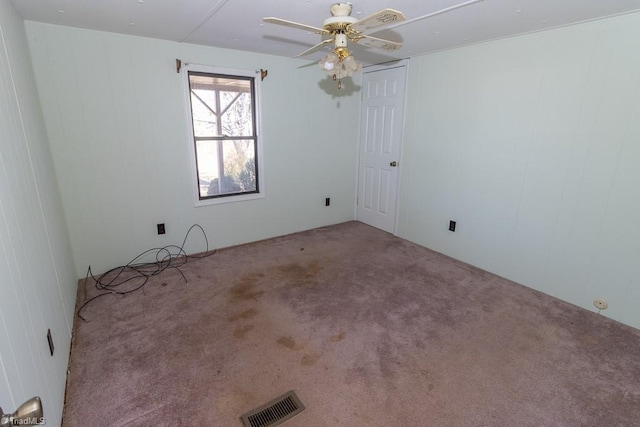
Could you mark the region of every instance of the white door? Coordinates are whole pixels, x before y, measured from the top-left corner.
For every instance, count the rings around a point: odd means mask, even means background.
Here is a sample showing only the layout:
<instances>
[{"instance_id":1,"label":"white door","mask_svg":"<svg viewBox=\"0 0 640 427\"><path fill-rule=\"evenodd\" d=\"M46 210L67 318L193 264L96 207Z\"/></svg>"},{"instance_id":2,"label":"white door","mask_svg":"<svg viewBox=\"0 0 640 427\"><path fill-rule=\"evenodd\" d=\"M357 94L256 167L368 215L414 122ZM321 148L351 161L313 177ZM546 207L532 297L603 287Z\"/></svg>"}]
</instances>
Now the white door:
<instances>
[{"instance_id":1,"label":"white door","mask_svg":"<svg viewBox=\"0 0 640 427\"><path fill-rule=\"evenodd\" d=\"M364 70L363 78L360 129L357 210L357 220L391 233L395 233L397 208L399 173L405 99L406 75L406 61L391 68Z\"/></svg>"}]
</instances>

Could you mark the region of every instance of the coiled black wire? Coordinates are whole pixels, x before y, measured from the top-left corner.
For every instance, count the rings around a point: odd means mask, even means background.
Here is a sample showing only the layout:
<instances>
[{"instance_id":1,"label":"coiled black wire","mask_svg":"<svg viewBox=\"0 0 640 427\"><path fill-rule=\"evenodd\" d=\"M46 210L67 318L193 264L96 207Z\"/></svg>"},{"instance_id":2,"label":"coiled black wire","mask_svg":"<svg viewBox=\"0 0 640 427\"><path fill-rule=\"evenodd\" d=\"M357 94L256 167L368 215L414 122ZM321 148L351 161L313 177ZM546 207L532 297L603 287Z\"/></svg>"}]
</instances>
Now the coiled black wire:
<instances>
[{"instance_id":1,"label":"coiled black wire","mask_svg":"<svg viewBox=\"0 0 640 427\"><path fill-rule=\"evenodd\" d=\"M89 265L84 282L84 290L85 300L79 308L77 314L80 319L87 321L81 314L82 310L91 302L105 295L125 295L136 291L144 287L151 277L158 275L169 268L176 269L181 275L187 285L188 281L180 267L186 264L189 259L201 259L213 255L217 250L210 251L207 237L203 228L199 224L195 224L190 227L185 236L181 246L169 245L159 248L153 248L139 254L125 265L113 268L95 278ZM194 255L187 255L184 248L191 232L195 227L202 232L206 246L205 251ZM90 277L94 280L96 289L103 292L87 299L87 285ZM155 262L140 263L139 260L155 252Z\"/></svg>"}]
</instances>

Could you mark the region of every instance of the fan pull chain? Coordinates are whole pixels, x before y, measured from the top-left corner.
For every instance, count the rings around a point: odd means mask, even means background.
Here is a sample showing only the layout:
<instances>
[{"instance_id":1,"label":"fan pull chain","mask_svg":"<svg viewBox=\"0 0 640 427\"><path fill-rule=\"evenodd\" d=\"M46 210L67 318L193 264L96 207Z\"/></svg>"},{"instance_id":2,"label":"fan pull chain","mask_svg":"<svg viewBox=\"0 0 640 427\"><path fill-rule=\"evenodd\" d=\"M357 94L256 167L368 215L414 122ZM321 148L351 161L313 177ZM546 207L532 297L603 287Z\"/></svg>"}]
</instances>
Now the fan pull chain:
<instances>
[{"instance_id":1,"label":"fan pull chain","mask_svg":"<svg viewBox=\"0 0 640 427\"><path fill-rule=\"evenodd\" d=\"M341 81L342 80L338 79L336 74L333 74L332 77L333 81L338 81L338 89L341 89L342 87Z\"/></svg>"}]
</instances>

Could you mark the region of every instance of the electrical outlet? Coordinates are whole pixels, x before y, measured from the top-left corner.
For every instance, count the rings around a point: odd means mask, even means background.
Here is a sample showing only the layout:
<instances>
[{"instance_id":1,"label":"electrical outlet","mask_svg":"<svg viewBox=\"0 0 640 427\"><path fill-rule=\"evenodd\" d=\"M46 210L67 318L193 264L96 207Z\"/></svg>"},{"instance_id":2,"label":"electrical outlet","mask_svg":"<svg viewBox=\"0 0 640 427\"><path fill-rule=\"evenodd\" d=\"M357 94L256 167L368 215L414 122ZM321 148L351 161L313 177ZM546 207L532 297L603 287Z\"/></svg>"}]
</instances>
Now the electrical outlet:
<instances>
[{"instance_id":1,"label":"electrical outlet","mask_svg":"<svg viewBox=\"0 0 640 427\"><path fill-rule=\"evenodd\" d=\"M325 206L330 206L330 197L327 197L325 200Z\"/></svg>"},{"instance_id":2,"label":"electrical outlet","mask_svg":"<svg viewBox=\"0 0 640 427\"><path fill-rule=\"evenodd\" d=\"M608 304L606 300L602 298L595 298L593 302L594 306L600 310L603 310L608 308Z\"/></svg>"},{"instance_id":3,"label":"electrical outlet","mask_svg":"<svg viewBox=\"0 0 640 427\"><path fill-rule=\"evenodd\" d=\"M164 223L160 223L158 224L157 225L157 231L158 235L166 234L165 225Z\"/></svg>"},{"instance_id":4,"label":"electrical outlet","mask_svg":"<svg viewBox=\"0 0 640 427\"><path fill-rule=\"evenodd\" d=\"M456 221L450 220L449 225L449 231L454 232L455 232L456 226Z\"/></svg>"}]
</instances>

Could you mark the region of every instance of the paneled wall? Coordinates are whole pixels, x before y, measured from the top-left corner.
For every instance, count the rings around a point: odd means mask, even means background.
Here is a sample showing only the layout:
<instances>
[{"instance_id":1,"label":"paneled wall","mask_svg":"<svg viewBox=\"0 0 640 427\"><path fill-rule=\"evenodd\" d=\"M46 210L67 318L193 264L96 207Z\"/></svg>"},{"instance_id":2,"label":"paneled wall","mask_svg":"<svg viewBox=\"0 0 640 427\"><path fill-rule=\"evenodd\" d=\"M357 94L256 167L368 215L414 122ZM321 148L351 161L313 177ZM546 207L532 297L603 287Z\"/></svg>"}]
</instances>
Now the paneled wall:
<instances>
[{"instance_id":1,"label":"paneled wall","mask_svg":"<svg viewBox=\"0 0 640 427\"><path fill-rule=\"evenodd\" d=\"M602 314L640 328L640 167L640 14L636 13L419 57L411 59L402 177L399 234L403 237L593 311L593 298L607 298L610 307ZM448 232L449 219L458 221L456 233Z\"/></svg>"},{"instance_id":2,"label":"paneled wall","mask_svg":"<svg viewBox=\"0 0 640 427\"><path fill-rule=\"evenodd\" d=\"M203 226L213 247L223 247L354 219L358 97L349 95L349 86L340 92L316 66L306 67L304 61L121 35L29 22L26 26L40 95L66 214L78 277L84 276L89 264L95 273L124 264L139 253L150 248L181 243L188 228L195 222ZM176 71L175 58L183 62L249 70L268 69L268 75L262 84L262 103L265 183L266 198L256 200L195 208L190 165L183 79ZM167 235L156 235L156 223L166 223ZM331 197L331 207L324 206L325 197ZM193 245L193 250L204 250L203 246Z\"/></svg>"},{"instance_id":3,"label":"paneled wall","mask_svg":"<svg viewBox=\"0 0 640 427\"><path fill-rule=\"evenodd\" d=\"M43 399L47 425L60 425L75 300L76 278L62 209L38 98L22 19L7 0L0 0L0 373L0 406L7 411L12 411L24 401L37 394ZM51 329L55 349L54 356L50 355L47 338L47 329Z\"/></svg>"}]
</instances>

